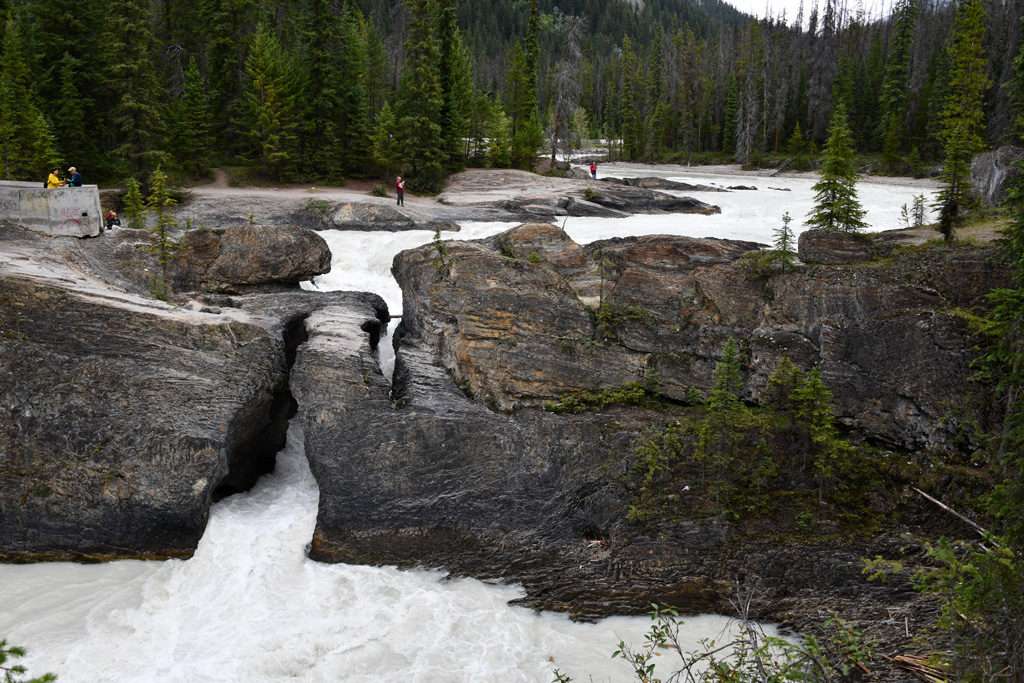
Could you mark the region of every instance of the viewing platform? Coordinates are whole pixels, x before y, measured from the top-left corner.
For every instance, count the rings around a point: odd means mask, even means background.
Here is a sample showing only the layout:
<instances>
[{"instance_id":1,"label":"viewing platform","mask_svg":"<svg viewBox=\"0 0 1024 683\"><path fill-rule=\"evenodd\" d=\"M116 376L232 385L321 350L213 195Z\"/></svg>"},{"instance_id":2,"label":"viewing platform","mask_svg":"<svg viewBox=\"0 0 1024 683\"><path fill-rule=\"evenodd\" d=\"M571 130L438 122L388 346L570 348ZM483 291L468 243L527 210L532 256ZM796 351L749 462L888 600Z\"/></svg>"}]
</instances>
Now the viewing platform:
<instances>
[{"instance_id":1,"label":"viewing platform","mask_svg":"<svg viewBox=\"0 0 1024 683\"><path fill-rule=\"evenodd\" d=\"M43 188L40 182L0 181L0 219L47 235L85 237L100 235L103 221L97 185L86 185L79 187Z\"/></svg>"}]
</instances>

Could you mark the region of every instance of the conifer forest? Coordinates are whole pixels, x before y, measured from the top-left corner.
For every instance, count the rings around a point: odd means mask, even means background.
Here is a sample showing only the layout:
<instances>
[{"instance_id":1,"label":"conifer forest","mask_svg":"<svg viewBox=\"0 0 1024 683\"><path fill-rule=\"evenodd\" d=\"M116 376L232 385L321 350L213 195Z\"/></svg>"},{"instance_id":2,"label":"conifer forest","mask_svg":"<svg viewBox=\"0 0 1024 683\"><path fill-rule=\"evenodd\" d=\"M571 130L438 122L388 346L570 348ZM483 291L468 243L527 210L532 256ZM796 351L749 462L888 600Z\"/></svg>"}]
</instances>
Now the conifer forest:
<instances>
[{"instance_id":1,"label":"conifer forest","mask_svg":"<svg viewBox=\"0 0 1024 683\"><path fill-rule=\"evenodd\" d=\"M161 168L175 178L202 178L213 165L245 167L270 180L330 182L348 176L372 177L403 168L414 190L436 188L447 173L471 165L528 167L537 154L569 150L587 140L603 139L613 157L630 160L808 166L823 144L834 109L845 106L856 152L881 172L926 174L948 155L951 137L962 155L1010 142L1017 131L1012 61L1020 49L1024 0L899 0L875 17L835 0L809 0L796 15L757 20L718 0L561 0L495 0L489 3L448 0L113 0L106 2L2 0L2 76L0 80L0 174L7 179L42 179L52 164L77 164L91 182L113 182Z\"/></svg>"}]
</instances>

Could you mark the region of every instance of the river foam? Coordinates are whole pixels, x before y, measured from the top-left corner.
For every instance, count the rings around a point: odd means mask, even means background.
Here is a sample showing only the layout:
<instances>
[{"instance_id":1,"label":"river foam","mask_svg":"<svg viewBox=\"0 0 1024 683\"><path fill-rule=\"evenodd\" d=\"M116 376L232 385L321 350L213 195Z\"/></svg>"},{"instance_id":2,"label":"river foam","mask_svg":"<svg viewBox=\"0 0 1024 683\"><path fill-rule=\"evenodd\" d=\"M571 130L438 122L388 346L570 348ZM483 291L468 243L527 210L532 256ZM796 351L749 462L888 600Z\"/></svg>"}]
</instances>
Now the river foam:
<instances>
[{"instance_id":1,"label":"river foam","mask_svg":"<svg viewBox=\"0 0 1024 683\"><path fill-rule=\"evenodd\" d=\"M63 563L0 566L0 636L30 649L24 661L33 675L52 670L66 683L100 681L270 681L549 682L556 667L580 680L619 681L630 678L625 662L609 658L620 639L639 644L650 622L643 618L610 618L595 624L575 624L563 615L541 613L507 604L523 594L520 587L493 585L470 579L446 580L441 572L316 563L305 557L315 522L318 492L303 453L301 428L294 420L273 474L263 477L251 491L227 498L213 506L208 526L193 559L158 562L122 561L98 565ZM716 615L686 619L687 642L718 636L729 620Z\"/></svg>"}]
</instances>

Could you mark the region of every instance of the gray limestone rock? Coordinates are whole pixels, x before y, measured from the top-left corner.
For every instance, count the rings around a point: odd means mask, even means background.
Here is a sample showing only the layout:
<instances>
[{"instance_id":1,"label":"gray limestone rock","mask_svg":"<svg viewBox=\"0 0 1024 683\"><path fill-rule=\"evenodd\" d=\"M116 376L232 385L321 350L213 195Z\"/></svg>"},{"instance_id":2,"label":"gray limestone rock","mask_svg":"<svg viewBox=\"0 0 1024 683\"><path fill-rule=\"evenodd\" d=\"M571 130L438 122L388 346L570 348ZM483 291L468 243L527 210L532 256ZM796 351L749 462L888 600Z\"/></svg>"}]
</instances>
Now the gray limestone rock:
<instances>
[{"instance_id":1,"label":"gray limestone rock","mask_svg":"<svg viewBox=\"0 0 1024 683\"><path fill-rule=\"evenodd\" d=\"M975 192L980 198L985 206L991 207L999 204L1006 198L1006 191L1011 181L1020 174L1018 162L1024 159L1024 148L1011 146L1003 146L994 151L977 155L972 161L971 165L970 180Z\"/></svg>"}]
</instances>

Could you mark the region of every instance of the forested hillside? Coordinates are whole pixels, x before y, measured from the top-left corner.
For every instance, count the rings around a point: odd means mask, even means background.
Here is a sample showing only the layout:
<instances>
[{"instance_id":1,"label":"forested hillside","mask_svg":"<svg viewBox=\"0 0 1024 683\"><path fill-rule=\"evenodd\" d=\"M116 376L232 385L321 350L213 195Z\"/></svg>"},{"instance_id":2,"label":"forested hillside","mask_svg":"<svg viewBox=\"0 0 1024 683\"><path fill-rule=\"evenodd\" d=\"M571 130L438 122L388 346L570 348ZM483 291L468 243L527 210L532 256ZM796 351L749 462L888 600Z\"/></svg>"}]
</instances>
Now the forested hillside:
<instances>
[{"instance_id":1,"label":"forested hillside","mask_svg":"<svg viewBox=\"0 0 1024 683\"><path fill-rule=\"evenodd\" d=\"M89 181L121 179L160 167L181 177L203 175L211 165L247 166L273 179L338 179L347 175L373 175L405 169L419 187L434 187L445 174L468 163L527 166L539 149L568 148L582 138L615 138L614 152L628 159L689 161L730 158L752 165L794 157L799 166L822 144L831 114L840 100L846 105L858 153L876 155L890 172L922 169L948 154L952 97L972 78L975 101L955 106L972 108L970 152L1014 139L1013 58L1020 49L1024 0L974 0L957 3L928 0L899 0L884 21L846 12L837 0L809 4L804 15L755 21L717 0L601 0L458 2L454 0L210 0L196 4L163 0L112 0L102 3L67 0L0 0L3 33L0 87L0 177L38 180L52 163L78 165Z\"/></svg>"}]
</instances>

